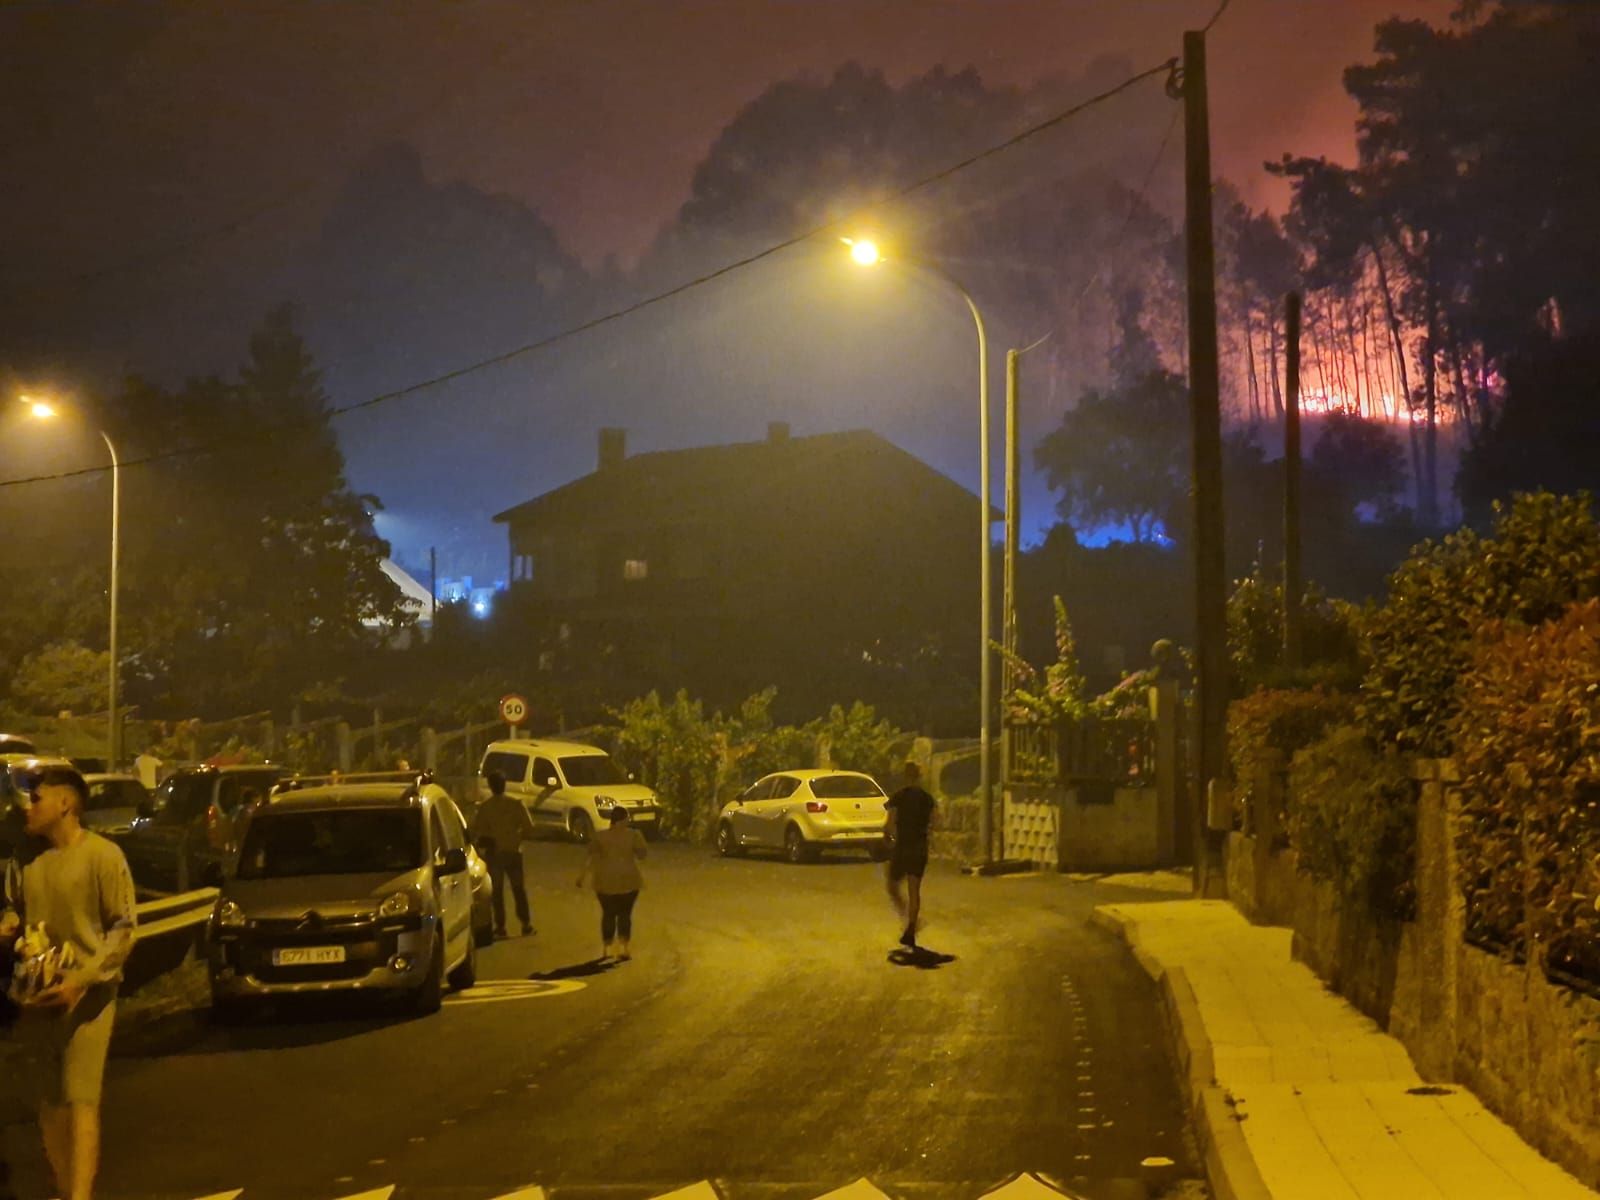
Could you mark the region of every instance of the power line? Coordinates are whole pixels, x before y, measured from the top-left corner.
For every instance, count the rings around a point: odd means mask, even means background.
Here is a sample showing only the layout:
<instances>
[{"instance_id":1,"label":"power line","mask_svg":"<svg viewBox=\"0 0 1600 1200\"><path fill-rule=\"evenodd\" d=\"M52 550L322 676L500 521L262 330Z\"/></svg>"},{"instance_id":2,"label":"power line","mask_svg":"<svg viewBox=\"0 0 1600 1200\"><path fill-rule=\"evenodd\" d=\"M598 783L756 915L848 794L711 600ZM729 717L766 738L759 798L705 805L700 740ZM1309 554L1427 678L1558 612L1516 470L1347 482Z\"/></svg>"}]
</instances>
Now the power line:
<instances>
[{"instance_id":1,"label":"power line","mask_svg":"<svg viewBox=\"0 0 1600 1200\"><path fill-rule=\"evenodd\" d=\"M416 394L475 373L551 347L687 293L799 245L844 229L865 213L895 203L1016 146L1116 96L1145 79L1175 69L1175 57L1133 75L1118 84L1029 127L1016 134L904 186L837 219L819 225L643 299L529 343L358 402L329 408L325 420L372 408ZM238 446L240 438L230 437L123 460L121 465L127 468L205 454L224 446ZM0 481L0 488L102 474L111 468L104 465ZM294 426L280 424L253 436L260 439L275 436Z\"/></svg>"},{"instance_id":2,"label":"power line","mask_svg":"<svg viewBox=\"0 0 1600 1200\"><path fill-rule=\"evenodd\" d=\"M1221 3L1210 19L1202 29L1202 33L1208 33L1223 15L1229 7L1233 0L1221 0Z\"/></svg>"}]
</instances>

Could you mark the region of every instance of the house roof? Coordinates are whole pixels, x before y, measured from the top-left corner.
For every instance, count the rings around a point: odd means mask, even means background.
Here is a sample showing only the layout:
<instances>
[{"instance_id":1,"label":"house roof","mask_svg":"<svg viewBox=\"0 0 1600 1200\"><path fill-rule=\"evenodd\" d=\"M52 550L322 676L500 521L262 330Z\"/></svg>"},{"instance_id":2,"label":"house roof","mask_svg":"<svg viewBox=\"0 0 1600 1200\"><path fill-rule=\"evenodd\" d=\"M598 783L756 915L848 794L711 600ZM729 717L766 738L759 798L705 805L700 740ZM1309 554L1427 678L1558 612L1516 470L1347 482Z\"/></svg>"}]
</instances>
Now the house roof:
<instances>
[{"instance_id":1,"label":"house roof","mask_svg":"<svg viewBox=\"0 0 1600 1200\"><path fill-rule=\"evenodd\" d=\"M495 515L496 523L559 522L581 517L591 522L625 498L636 521L636 504L645 497L653 517L677 520L722 510L730 498L769 492L791 480L814 479L821 472L871 468L892 469L945 502L970 502L976 495L921 460L871 431L856 430L810 436L649 452L628 456L617 465L593 472Z\"/></svg>"}]
</instances>

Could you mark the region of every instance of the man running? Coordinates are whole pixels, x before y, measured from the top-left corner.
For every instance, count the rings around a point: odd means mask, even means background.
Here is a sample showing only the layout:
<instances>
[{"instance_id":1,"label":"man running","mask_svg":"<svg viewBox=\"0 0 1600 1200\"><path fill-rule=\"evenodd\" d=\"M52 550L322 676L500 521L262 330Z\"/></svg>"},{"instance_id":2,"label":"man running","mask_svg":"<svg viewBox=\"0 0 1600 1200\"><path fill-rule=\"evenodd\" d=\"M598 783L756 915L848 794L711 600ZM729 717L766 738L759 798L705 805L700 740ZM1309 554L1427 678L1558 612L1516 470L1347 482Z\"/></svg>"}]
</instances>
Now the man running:
<instances>
[{"instance_id":1,"label":"man running","mask_svg":"<svg viewBox=\"0 0 1600 1200\"><path fill-rule=\"evenodd\" d=\"M899 944L915 949L920 913L921 885L929 854L929 835L934 822L936 802L920 785L921 772L917 762L906 761L903 771L903 786L886 801L886 835L891 849L886 876L889 895L905 925ZM908 897L902 894L902 881L907 883Z\"/></svg>"},{"instance_id":2,"label":"man running","mask_svg":"<svg viewBox=\"0 0 1600 1200\"><path fill-rule=\"evenodd\" d=\"M521 841L534 839L535 830L524 804L505 794L506 780L500 772L492 770L484 775L491 794L478 808L473 823L474 842L487 861L492 881L492 905L496 937L507 937L505 902L505 890L509 882L524 937L534 933L525 883Z\"/></svg>"},{"instance_id":3,"label":"man running","mask_svg":"<svg viewBox=\"0 0 1600 1200\"><path fill-rule=\"evenodd\" d=\"M43 769L31 790L26 832L45 838L49 846L21 871L21 901L0 914L0 936L15 937L24 924L43 927L53 946L72 946L77 962L57 984L27 1000L16 1028L29 1084L36 1098L45 1153L63 1200L90 1200L99 1163L101 1091L122 967L133 944L136 909L134 884L122 851L113 843L81 826L89 791L82 776L72 767L54 766Z\"/></svg>"}]
</instances>

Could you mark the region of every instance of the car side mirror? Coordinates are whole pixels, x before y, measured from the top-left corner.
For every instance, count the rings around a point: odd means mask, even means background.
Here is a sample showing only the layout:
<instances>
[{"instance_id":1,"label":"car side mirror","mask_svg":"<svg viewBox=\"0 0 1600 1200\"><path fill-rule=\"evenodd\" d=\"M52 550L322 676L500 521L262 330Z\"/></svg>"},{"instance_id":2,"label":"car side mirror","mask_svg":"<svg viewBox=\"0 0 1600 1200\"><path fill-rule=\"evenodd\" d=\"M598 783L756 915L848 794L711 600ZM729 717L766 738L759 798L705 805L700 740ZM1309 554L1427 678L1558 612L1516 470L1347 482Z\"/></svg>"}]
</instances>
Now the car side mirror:
<instances>
[{"instance_id":1,"label":"car side mirror","mask_svg":"<svg viewBox=\"0 0 1600 1200\"><path fill-rule=\"evenodd\" d=\"M454 847L446 850L441 861L436 869L436 875L441 877L465 872L468 866L465 849L461 847Z\"/></svg>"},{"instance_id":2,"label":"car side mirror","mask_svg":"<svg viewBox=\"0 0 1600 1200\"><path fill-rule=\"evenodd\" d=\"M558 786L558 782L555 776L549 776L539 781L539 786L546 788L554 788Z\"/></svg>"}]
</instances>

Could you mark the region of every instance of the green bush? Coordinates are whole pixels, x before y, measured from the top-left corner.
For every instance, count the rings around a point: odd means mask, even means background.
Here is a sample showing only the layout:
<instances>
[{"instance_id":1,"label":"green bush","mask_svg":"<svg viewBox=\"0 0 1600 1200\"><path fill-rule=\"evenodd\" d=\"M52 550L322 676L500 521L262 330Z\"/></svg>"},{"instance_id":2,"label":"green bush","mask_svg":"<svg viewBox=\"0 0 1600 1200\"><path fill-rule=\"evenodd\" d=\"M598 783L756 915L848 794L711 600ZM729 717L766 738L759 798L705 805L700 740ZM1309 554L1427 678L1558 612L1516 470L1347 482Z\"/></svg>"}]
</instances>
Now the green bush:
<instances>
[{"instance_id":1,"label":"green bush","mask_svg":"<svg viewBox=\"0 0 1600 1200\"><path fill-rule=\"evenodd\" d=\"M1284 593L1281 581L1270 577L1259 564L1248 575L1236 581L1228 599L1226 612L1231 684L1240 695L1261 688L1285 688L1319 683L1338 688L1354 688L1360 675L1356 609L1349 603L1327 597L1315 583L1306 585L1302 599L1301 666L1292 670L1284 663L1283 642Z\"/></svg>"},{"instance_id":2,"label":"green bush","mask_svg":"<svg viewBox=\"0 0 1600 1200\"><path fill-rule=\"evenodd\" d=\"M1600 600L1571 605L1560 618L1533 629L1502 622L1488 627L1457 687L1458 708L1450 728L1461 776L1462 821L1455 835L1470 934L1517 954L1537 953L1547 967L1600 984Z\"/></svg>"},{"instance_id":3,"label":"green bush","mask_svg":"<svg viewBox=\"0 0 1600 1200\"><path fill-rule=\"evenodd\" d=\"M1436 543L1424 542L1390 578L1387 600L1362 618L1367 667L1361 688L1361 714L1365 727L1384 744L1427 756L1442 757L1452 752L1451 726L1458 708L1455 681L1471 658L1474 640L1486 621L1505 620L1530 626L1555 618L1570 604L1600 595L1600 527L1592 517L1587 493L1562 498L1543 492L1515 496L1509 509L1497 503L1490 537L1465 528Z\"/></svg>"},{"instance_id":4,"label":"green bush","mask_svg":"<svg viewBox=\"0 0 1600 1200\"><path fill-rule=\"evenodd\" d=\"M1287 817L1290 839L1297 853L1299 868L1335 886L1346 900L1381 915L1410 918L1415 906L1414 877L1416 826L1416 790L1405 761L1392 749L1381 749L1359 730L1341 726L1295 755L1290 768L1290 787L1293 797Z\"/></svg>"},{"instance_id":5,"label":"green bush","mask_svg":"<svg viewBox=\"0 0 1600 1200\"><path fill-rule=\"evenodd\" d=\"M1086 684L1079 662L1070 622L1063 600L1058 595L1053 597L1056 660L1040 671L1019 656L996 644L995 648L1001 653L1011 668L1013 681L1009 694L1003 698L1006 717L1013 721L1049 724L1088 715L1089 707L1084 695Z\"/></svg>"},{"instance_id":6,"label":"green bush","mask_svg":"<svg viewBox=\"0 0 1600 1200\"><path fill-rule=\"evenodd\" d=\"M1229 705L1227 740L1230 767L1236 795L1249 811L1262 799L1253 793L1262 765L1275 760L1286 768L1295 753L1317 741L1331 727L1349 722L1354 711L1354 698L1318 688L1307 690L1260 689ZM1246 828L1255 829L1257 822L1247 819Z\"/></svg>"},{"instance_id":7,"label":"green bush","mask_svg":"<svg viewBox=\"0 0 1600 1200\"><path fill-rule=\"evenodd\" d=\"M828 714L801 727L774 724L770 711L777 690L771 688L747 698L732 714L706 714L702 703L681 691L667 701L654 691L609 713L616 721L612 750L621 764L659 794L664 832L699 840L708 837L721 804L742 786L772 771L815 765L819 739L827 737L836 767L865 771L885 783L893 778L896 759L902 754L910 737L861 703L833 706Z\"/></svg>"}]
</instances>

